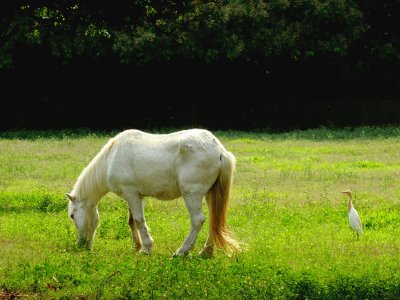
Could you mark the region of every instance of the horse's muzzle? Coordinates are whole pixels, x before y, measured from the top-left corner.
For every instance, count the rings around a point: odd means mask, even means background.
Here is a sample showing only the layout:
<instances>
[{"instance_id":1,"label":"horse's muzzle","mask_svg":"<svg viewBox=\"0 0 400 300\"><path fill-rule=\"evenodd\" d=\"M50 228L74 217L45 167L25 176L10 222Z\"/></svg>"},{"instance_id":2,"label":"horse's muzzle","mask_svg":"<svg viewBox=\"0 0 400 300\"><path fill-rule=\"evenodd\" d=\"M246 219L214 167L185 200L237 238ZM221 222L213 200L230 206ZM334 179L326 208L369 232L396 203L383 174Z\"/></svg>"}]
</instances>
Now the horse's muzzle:
<instances>
[{"instance_id":1,"label":"horse's muzzle","mask_svg":"<svg viewBox=\"0 0 400 300\"><path fill-rule=\"evenodd\" d=\"M77 245L83 249L90 250L91 250L92 246L91 248L91 244L90 242L87 238L83 237L78 237L77 241Z\"/></svg>"}]
</instances>

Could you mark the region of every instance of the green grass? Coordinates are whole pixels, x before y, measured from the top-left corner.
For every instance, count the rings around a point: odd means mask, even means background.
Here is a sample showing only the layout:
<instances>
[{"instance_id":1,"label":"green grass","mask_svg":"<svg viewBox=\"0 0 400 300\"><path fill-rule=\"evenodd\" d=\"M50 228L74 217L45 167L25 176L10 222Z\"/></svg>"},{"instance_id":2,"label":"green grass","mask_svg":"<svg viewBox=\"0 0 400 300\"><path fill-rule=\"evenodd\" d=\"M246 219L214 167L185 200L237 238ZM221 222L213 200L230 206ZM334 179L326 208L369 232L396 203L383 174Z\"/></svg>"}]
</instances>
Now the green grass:
<instances>
[{"instance_id":1,"label":"green grass","mask_svg":"<svg viewBox=\"0 0 400 300\"><path fill-rule=\"evenodd\" d=\"M197 254L205 241L208 223L204 225L191 256L185 258L171 259L172 253L180 246L189 229L189 218L182 199L164 202L150 198L146 199L145 214L155 242L152 256L141 256L134 251L127 221L127 206L124 200L110 193L99 203L100 223L91 253L75 247L76 229L67 216L67 201L64 194L70 191L78 175L114 132L67 131L53 132L21 131L0 133L0 298L11 294L42 299L239 299L400 299L400 199L400 129L395 127L381 128L367 127L351 129L321 129L280 133L261 132L220 131L214 132L237 158L237 165L228 222L236 237L245 244L245 251L230 258L219 251L213 259L201 259ZM364 234L358 241L347 223L347 197L339 192L350 188L354 195L354 204L364 224Z\"/></svg>"}]
</instances>

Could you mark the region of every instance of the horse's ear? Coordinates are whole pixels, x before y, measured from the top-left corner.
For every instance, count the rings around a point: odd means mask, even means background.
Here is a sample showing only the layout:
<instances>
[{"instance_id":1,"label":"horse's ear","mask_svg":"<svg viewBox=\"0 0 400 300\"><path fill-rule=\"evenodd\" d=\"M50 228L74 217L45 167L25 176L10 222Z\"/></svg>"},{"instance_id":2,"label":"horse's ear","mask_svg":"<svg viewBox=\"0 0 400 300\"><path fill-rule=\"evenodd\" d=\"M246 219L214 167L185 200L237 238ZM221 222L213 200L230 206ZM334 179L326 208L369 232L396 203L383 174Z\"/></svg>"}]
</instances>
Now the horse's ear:
<instances>
[{"instance_id":1,"label":"horse's ear","mask_svg":"<svg viewBox=\"0 0 400 300\"><path fill-rule=\"evenodd\" d=\"M65 195L67 196L69 200L74 201L75 199L71 194L67 193Z\"/></svg>"}]
</instances>

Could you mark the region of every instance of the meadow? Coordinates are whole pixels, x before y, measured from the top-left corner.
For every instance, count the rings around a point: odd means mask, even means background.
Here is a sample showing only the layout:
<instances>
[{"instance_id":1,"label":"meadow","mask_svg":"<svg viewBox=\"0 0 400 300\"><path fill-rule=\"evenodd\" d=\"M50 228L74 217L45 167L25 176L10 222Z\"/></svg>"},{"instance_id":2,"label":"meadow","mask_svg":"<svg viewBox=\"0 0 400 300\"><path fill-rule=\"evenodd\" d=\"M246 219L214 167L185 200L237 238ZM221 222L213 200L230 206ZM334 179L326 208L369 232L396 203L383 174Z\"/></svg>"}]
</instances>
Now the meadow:
<instances>
[{"instance_id":1,"label":"meadow","mask_svg":"<svg viewBox=\"0 0 400 300\"><path fill-rule=\"evenodd\" d=\"M228 224L238 240L242 242L244 251L230 257L219 250L211 260L197 256L206 238L208 222L205 223L191 255L183 258L171 258L172 253L178 248L189 230L189 217L182 199L165 202L150 198L145 200L145 215L155 241L153 252L149 257L135 252L131 239L126 202L114 194L108 194L99 202L100 222L92 251L82 250L75 245L77 234L74 224L68 217L65 193L70 191L80 173L104 144L116 132L66 131L50 132L30 131L0 132L0 298L67 299L400 299L400 289L400 127L341 129L320 129L279 133L262 132L218 131L213 132L236 157L237 163L228 218ZM364 234L357 239L347 220L347 197L339 192L346 189L353 190L353 202L363 222ZM204 203L204 211L207 216L207 208Z\"/></svg>"}]
</instances>

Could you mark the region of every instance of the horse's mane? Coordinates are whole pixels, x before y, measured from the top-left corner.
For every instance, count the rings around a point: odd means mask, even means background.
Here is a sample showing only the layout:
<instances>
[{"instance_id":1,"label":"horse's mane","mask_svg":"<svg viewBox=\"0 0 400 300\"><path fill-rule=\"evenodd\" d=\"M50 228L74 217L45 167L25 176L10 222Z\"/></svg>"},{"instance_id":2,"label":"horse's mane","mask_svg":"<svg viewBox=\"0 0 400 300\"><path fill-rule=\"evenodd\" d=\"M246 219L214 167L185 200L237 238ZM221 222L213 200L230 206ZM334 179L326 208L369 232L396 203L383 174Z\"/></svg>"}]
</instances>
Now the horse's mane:
<instances>
[{"instance_id":1,"label":"horse's mane","mask_svg":"<svg viewBox=\"0 0 400 300\"><path fill-rule=\"evenodd\" d=\"M74 186L73 190L74 196L78 199L83 200L89 197L98 197L103 195L106 191L105 183L108 161L109 154L111 149L117 141L113 138L108 141L98 153L84 169L79 176Z\"/></svg>"}]
</instances>

